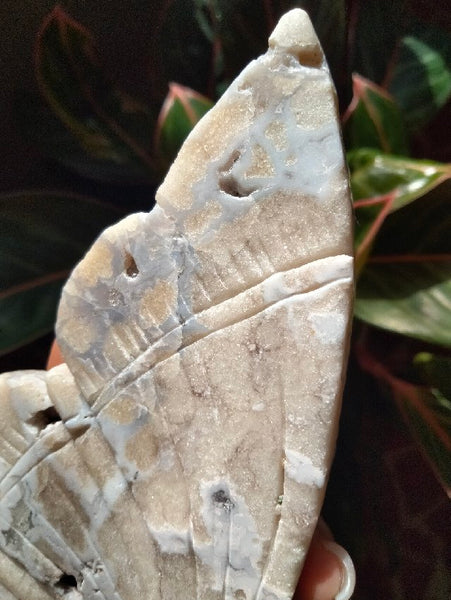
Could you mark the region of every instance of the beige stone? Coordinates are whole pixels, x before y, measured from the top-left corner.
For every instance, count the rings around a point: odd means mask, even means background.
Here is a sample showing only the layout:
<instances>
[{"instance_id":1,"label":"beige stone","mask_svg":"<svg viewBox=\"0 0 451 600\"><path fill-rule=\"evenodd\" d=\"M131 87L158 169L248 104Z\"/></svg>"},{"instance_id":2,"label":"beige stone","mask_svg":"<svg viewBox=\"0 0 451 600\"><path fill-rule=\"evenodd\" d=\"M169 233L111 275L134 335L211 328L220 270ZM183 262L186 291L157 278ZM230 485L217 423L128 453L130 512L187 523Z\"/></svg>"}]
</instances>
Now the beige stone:
<instances>
[{"instance_id":1,"label":"beige stone","mask_svg":"<svg viewBox=\"0 0 451 600\"><path fill-rule=\"evenodd\" d=\"M66 363L47 373L31 371L2 375L0 384L0 596L17 600L287 600L292 597L321 507L334 450L347 355L353 293L352 216L347 172L341 143L333 84L318 40L306 13L296 8L282 18L270 38L268 52L248 66L189 136L157 194L157 206L148 214L133 215L103 233L73 273L62 295L56 331Z\"/></svg>"}]
</instances>

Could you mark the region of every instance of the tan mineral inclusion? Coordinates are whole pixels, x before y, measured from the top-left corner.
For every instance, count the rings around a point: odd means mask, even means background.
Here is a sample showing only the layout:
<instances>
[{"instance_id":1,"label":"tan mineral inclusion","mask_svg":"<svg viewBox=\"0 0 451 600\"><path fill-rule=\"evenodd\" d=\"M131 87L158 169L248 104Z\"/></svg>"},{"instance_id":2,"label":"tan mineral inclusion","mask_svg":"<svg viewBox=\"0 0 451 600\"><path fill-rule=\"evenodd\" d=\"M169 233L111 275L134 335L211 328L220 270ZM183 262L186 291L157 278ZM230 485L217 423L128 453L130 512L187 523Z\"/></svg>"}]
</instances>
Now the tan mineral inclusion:
<instances>
[{"instance_id":1,"label":"tan mineral inclusion","mask_svg":"<svg viewBox=\"0 0 451 600\"><path fill-rule=\"evenodd\" d=\"M335 93L321 48L306 13L297 8L284 16L269 39L269 51L246 68L188 138L157 194L157 206L148 214L134 214L103 233L73 273L64 290L57 319L57 337L67 363L47 372L23 371L0 377L0 600L290 600L319 514L335 442L348 344L353 288L351 203L336 111Z\"/></svg>"}]
</instances>

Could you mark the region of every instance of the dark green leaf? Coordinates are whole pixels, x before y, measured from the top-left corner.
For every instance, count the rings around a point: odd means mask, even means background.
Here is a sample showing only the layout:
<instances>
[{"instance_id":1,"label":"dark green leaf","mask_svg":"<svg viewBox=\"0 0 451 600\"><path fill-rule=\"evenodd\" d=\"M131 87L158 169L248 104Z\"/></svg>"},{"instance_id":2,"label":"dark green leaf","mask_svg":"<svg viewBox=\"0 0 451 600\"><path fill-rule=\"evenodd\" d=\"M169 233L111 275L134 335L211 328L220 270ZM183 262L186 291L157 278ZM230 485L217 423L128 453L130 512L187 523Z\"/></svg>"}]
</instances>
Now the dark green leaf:
<instances>
[{"instance_id":1,"label":"dark green leaf","mask_svg":"<svg viewBox=\"0 0 451 600\"><path fill-rule=\"evenodd\" d=\"M213 103L207 98L190 89L174 83L169 84L169 92L164 103L158 120L155 145L157 155L161 156L166 166L169 166L173 161L185 139L190 132L203 115L212 107Z\"/></svg>"},{"instance_id":2,"label":"dark green leaf","mask_svg":"<svg viewBox=\"0 0 451 600\"><path fill-rule=\"evenodd\" d=\"M108 81L98 63L91 34L67 15L57 6L46 20L39 35L36 53L36 74L43 96L57 117L72 134L82 150L100 164L111 163L123 171L139 172L140 179L153 181L158 175L150 154L152 138L153 120L151 112L148 108L117 89Z\"/></svg>"},{"instance_id":3,"label":"dark green leaf","mask_svg":"<svg viewBox=\"0 0 451 600\"><path fill-rule=\"evenodd\" d=\"M384 223L384 225L377 238L374 247L374 255L380 259L395 255L436 255L451 254L451 237L449 233L451 229L451 180L448 180L430 191L423 197L390 214Z\"/></svg>"},{"instance_id":4,"label":"dark green leaf","mask_svg":"<svg viewBox=\"0 0 451 600\"><path fill-rule=\"evenodd\" d=\"M120 218L121 213L107 204L72 194L49 192L25 192L14 194L6 194L0 197L0 354L5 353L53 329L56 305L61 287L74 265L78 262L97 235L108 225Z\"/></svg>"},{"instance_id":5,"label":"dark green leaf","mask_svg":"<svg viewBox=\"0 0 451 600\"><path fill-rule=\"evenodd\" d=\"M438 344L451 346L451 238L449 234L451 226L450 196L449 191L451 182L446 182L421 198L388 216L373 246L373 252L360 278L357 289L356 314L359 318L379 327Z\"/></svg>"},{"instance_id":6,"label":"dark green leaf","mask_svg":"<svg viewBox=\"0 0 451 600\"><path fill-rule=\"evenodd\" d=\"M409 257L391 257L386 261L367 263L358 283L355 313L358 318L372 325L429 342L451 347L451 254L447 256L412 256L409 263Z\"/></svg>"},{"instance_id":7,"label":"dark green leaf","mask_svg":"<svg viewBox=\"0 0 451 600\"><path fill-rule=\"evenodd\" d=\"M357 271L361 270L373 243L388 215L422 197L451 177L451 166L430 161L424 161L384 154L371 149L360 149L348 153L348 161L351 173L351 185L355 201L356 221L356 229L355 236ZM412 214L413 220L408 222L417 222L416 216ZM405 230L405 226L401 226L400 230Z\"/></svg>"},{"instance_id":8,"label":"dark green leaf","mask_svg":"<svg viewBox=\"0 0 451 600\"><path fill-rule=\"evenodd\" d=\"M431 119L437 112L447 102L451 95L451 34L434 28L430 28L416 36L410 35L402 39L390 83L389 88L402 110L410 130L417 130Z\"/></svg>"},{"instance_id":9,"label":"dark green leaf","mask_svg":"<svg viewBox=\"0 0 451 600\"><path fill-rule=\"evenodd\" d=\"M451 177L451 165L431 161L419 160L403 157L384 154L375 150L362 148L348 153L348 161L351 173L351 183L354 200L368 199L394 192L396 193L396 199L391 210L396 210L406 205L425 194L438 185Z\"/></svg>"},{"instance_id":10,"label":"dark green leaf","mask_svg":"<svg viewBox=\"0 0 451 600\"><path fill-rule=\"evenodd\" d=\"M407 140L403 120L398 107L392 98L380 87L358 75L354 73L353 80L353 99L344 117L344 134L345 144L348 150L365 147L379 149L386 153L401 154L408 154Z\"/></svg>"}]
</instances>

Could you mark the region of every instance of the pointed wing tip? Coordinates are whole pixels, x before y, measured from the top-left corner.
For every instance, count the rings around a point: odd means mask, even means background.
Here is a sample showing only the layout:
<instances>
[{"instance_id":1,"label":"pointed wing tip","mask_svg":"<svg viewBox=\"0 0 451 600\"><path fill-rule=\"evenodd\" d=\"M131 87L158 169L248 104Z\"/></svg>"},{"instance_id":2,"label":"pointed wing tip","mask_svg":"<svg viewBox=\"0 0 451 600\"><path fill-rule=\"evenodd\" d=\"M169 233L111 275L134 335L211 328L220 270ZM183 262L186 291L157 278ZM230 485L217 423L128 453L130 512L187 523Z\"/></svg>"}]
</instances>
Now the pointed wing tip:
<instances>
[{"instance_id":1,"label":"pointed wing tip","mask_svg":"<svg viewBox=\"0 0 451 600\"><path fill-rule=\"evenodd\" d=\"M276 26L269 38L269 47L276 51L281 51L292 55L302 64L306 66L320 66L324 57L319 40L307 12L299 8L295 8L283 15Z\"/></svg>"}]
</instances>

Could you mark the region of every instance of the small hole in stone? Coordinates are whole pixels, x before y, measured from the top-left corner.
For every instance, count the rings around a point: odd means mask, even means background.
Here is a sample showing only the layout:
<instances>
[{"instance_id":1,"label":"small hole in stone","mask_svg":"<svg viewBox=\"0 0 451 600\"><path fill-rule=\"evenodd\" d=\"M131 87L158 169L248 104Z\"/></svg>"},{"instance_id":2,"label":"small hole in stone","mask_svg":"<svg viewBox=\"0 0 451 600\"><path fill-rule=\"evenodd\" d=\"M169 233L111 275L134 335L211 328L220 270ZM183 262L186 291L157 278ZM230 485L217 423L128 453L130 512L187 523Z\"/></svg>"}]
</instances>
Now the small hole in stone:
<instances>
[{"instance_id":1,"label":"small hole in stone","mask_svg":"<svg viewBox=\"0 0 451 600\"><path fill-rule=\"evenodd\" d=\"M224 490L220 489L212 494L212 498L215 503L221 505L226 511L230 511L235 506L233 502Z\"/></svg>"},{"instance_id":2,"label":"small hole in stone","mask_svg":"<svg viewBox=\"0 0 451 600\"><path fill-rule=\"evenodd\" d=\"M236 179L230 175L226 175L228 176L220 177L219 182L219 186L222 191L229 195L240 198L249 195L242 192L238 183Z\"/></svg>"},{"instance_id":3,"label":"small hole in stone","mask_svg":"<svg viewBox=\"0 0 451 600\"><path fill-rule=\"evenodd\" d=\"M249 195L243 191L236 177L232 173L233 167L240 158L242 153L236 148L231 154L220 170L219 173L219 188L228 195L240 198Z\"/></svg>"},{"instance_id":4,"label":"small hole in stone","mask_svg":"<svg viewBox=\"0 0 451 600\"><path fill-rule=\"evenodd\" d=\"M230 171L235 163L240 159L241 153L238 149L235 149L231 154L229 158L224 165L220 171L224 173Z\"/></svg>"},{"instance_id":5,"label":"small hole in stone","mask_svg":"<svg viewBox=\"0 0 451 600\"><path fill-rule=\"evenodd\" d=\"M248 181L244 181L244 186L241 182L236 172L234 174L234 166L241 157L241 152L239 149L235 149L231 154L223 166L218 172L219 177L218 178L219 189L228 195L238 198L248 198L253 192L257 191L257 187L251 188Z\"/></svg>"},{"instance_id":6,"label":"small hole in stone","mask_svg":"<svg viewBox=\"0 0 451 600\"><path fill-rule=\"evenodd\" d=\"M75 577L71 575L67 574L63 574L60 578L55 585L55 587L61 588L64 590L77 587L77 582Z\"/></svg>"},{"instance_id":7,"label":"small hole in stone","mask_svg":"<svg viewBox=\"0 0 451 600\"><path fill-rule=\"evenodd\" d=\"M30 425L34 426L40 431L41 431L51 424L61 421L61 418L54 406L51 406L46 409L39 411L32 416L27 422Z\"/></svg>"},{"instance_id":8,"label":"small hole in stone","mask_svg":"<svg viewBox=\"0 0 451 600\"><path fill-rule=\"evenodd\" d=\"M124 264L124 268L127 276L131 278L134 278L139 274L139 270L134 259L132 255L128 253L125 254Z\"/></svg>"},{"instance_id":9,"label":"small hole in stone","mask_svg":"<svg viewBox=\"0 0 451 600\"><path fill-rule=\"evenodd\" d=\"M315 47L308 47L300 50L297 53L293 53L293 55L301 65L309 67L318 68L322 65L322 54L319 48Z\"/></svg>"}]
</instances>

